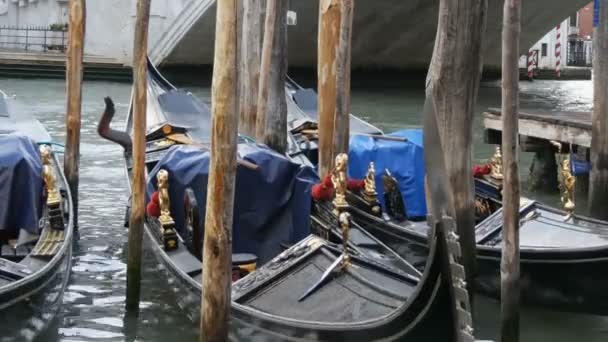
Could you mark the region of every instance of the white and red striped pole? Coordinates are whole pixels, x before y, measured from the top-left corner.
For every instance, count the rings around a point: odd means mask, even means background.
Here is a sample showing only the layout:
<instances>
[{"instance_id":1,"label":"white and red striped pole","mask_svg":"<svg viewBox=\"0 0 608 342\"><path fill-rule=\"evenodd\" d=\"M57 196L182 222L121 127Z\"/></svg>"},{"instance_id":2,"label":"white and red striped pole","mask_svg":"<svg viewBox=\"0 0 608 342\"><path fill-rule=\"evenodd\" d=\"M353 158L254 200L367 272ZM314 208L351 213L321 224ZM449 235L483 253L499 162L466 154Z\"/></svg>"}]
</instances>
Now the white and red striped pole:
<instances>
[{"instance_id":1,"label":"white and red striped pole","mask_svg":"<svg viewBox=\"0 0 608 342\"><path fill-rule=\"evenodd\" d=\"M561 76L561 29L561 24L558 24L556 28L556 43L555 48L556 66L555 73L556 71L556 75L559 79Z\"/></svg>"},{"instance_id":2,"label":"white and red striped pole","mask_svg":"<svg viewBox=\"0 0 608 342\"><path fill-rule=\"evenodd\" d=\"M527 65L528 78L531 80L533 79L534 75L535 60L534 59L535 52L534 50L530 50L528 54Z\"/></svg>"}]
</instances>

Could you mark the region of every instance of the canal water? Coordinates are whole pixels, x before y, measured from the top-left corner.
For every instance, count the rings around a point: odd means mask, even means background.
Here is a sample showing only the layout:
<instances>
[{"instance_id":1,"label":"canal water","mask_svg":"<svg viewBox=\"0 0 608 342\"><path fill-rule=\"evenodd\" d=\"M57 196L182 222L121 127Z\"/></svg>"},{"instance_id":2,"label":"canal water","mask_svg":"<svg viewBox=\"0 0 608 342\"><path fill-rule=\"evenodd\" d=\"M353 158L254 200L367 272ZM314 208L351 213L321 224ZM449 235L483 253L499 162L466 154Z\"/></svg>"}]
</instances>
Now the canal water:
<instances>
[{"instance_id":1,"label":"canal water","mask_svg":"<svg viewBox=\"0 0 608 342\"><path fill-rule=\"evenodd\" d=\"M126 177L120 148L99 138L96 132L96 124L103 107L103 96L110 96L115 100L117 112L115 126L122 129L129 102L131 89L129 84L102 82L85 82L83 104L80 182L80 239L75 245L72 277L64 297L64 305L53 329L43 337L42 341L121 341L134 338L123 325L123 310L125 301L127 232L124 227L125 207L128 199ZM388 132L404 128L419 127L422 122L420 112L424 101L423 78L404 82L407 76L368 77L364 75L354 75L353 81L352 111ZM171 286L160 274L153 255L148 250L144 255L144 269L142 295L142 307L136 341L195 341L197 329L178 307ZM521 317L522 341L555 342L568 342L572 341L599 342L608 340L608 318L584 315L558 313L535 309L526 309ZM60 80L40 80L0 79L0 88L9 94L15 94L49 130L54 139L59 142L64 142L65 84ZM566 110L591 110L592 86L591 81L536 81L532 83L521 83L521 107ZM483 82L480 89L474 133L474 158L481 163L491 157L492 147L484 145L482 137L481 113L485 108L500 106L500 84L496 82ZM480 297L477 302L477 338L496 339L499 303ZM202 84L176 75L176 83L185 87L209 103L209 76ZM556 194L530 194L556 206L558 201ZM531 156L522 153L521 174L525 177ZM309 76L301 78L304 85L313 83Z\"/></svg>"}]
</instances>

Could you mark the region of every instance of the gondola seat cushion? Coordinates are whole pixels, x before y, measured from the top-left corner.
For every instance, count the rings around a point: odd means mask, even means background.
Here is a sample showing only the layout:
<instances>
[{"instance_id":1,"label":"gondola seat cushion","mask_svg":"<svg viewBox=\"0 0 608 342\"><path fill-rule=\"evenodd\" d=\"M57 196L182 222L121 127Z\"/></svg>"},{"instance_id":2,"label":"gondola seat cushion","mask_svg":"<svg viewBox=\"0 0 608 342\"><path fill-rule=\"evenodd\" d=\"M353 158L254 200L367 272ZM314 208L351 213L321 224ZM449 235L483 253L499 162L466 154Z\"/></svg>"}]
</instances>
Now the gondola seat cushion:
<instances>
[{"instance_id":1,"label":"gondola seat cushion","mask_svg":"<svg viewBox=\"0 0 608 342\"><path fill-rule=\"evenodd\" d=\"M0 231L3 236L16 236L22 228L32 234L37 234L43 205L43 189L42 164L37 143L25 136L14 134L0 135L0 199Z\"/></svg>"},{"instance_id":2,"label":"gondola seat cushion","mask_svg":"<svg viewBox=\"0 0 608 342\"><path fill-rule=\"evenodd\" d=\"M259 261L264 263L282 251L282 244L293 244L310 234L309 220L311 205L311 188L319 180L313 170L294 163L285 157L262 145L242 143L238 145L238 157L257 165L257 171L241 166L237 166L232 234L233 242L233 253L250 253L256 255ZM184 235L185 213L183 204L186 189L191 188L195 194L201 220L205 219L210 152L199 147L188 145L172 146L151 172L147 187L147 195L149 200L157 188L156 176L159 170L163 169L169 172L169 187L171 212L179 233Z\"/></svg>"}]
</instances>

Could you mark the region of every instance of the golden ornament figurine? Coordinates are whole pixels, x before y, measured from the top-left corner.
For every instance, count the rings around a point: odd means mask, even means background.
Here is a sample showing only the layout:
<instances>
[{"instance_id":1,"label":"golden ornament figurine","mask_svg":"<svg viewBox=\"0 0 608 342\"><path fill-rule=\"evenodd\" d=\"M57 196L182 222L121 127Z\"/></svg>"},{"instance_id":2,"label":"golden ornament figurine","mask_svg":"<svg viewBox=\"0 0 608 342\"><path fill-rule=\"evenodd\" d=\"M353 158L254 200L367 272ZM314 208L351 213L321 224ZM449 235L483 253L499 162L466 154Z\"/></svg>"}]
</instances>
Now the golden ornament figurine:
<instances>
[{"instance_id":1,"label":"golden ornament figurine","mask_svg":"<svg viewBox=\"0 0 608 342\"><path fill-rule=\"evenodd\" d=\"M47 205L50 207L58 207L61 201L61 197L58 190L56 185L56 181L53 169L51 164L52 152L51 147L47 145L41 145L39 149L43 166L42 171L44 181L47 191Z\"/></svg>"},{"instance_id":2,"label":"golden ornament figurine","mask_svg":"<svg viewBox=\"0 0 608 342\"><path fill-rule=\"evenodd\" d=\"M160 211L161 213L159 218L165 249L170 250L177 248L177 236L174 229L175 227L175 223L170 214L170 200L168 187L169 177L167 170L160 170L157 175L158 187L158 195Z\"/></svg>"},{"instance_id":3,"label":"golden ornament figurine","mask_svg":"<svg viewBox=\"0 0 608 342\"><path fill-rule=\"evenodd\" d=\"M348 161L348 155L343 153L336 156L335 163L335 167L332 176L332 182L334 186L335 192L335 197L333 201L334 208L338 213L349 206L346 200L347 184L347 178L346 173Z\"/></svg>"},{"instance_id":4,"label":"golden ornament figurine","mask_svg":"<svg viewBox=\"0 0 608 342\"><path fill-rule=\"evenodd\" d=\"M563 195L561 198L564 210L568 212L569 215L572 215L575 209L574 195L576 178L572 174L570 168L570 160L566 159L562 161L562 166L561 170L563 182Z\"/></svg>"},{"instance_id":5,"label":"golden ornament figurine","mask_svg":"<svg viewBox=\"0 0 608 342\"><path fill-rule=\"evenodd\" d=\"M503 178L502 156L500 147L498 145L495 150L495 153L491 159L490 163L491 169L491 171L490 176L495 179L498 180L502 180Z\"/></svg>"},{"instance_id":6,"label":"golden ornament figurine","mask_svg":"<svg viewBox=\"0 0 608 342\"><path fill-rule=\"evenodd\" d=\"M377 197L378 194L376 190L375 175L375 170L374 163L370 161L367 174L364 180L364 185L363 196L364 200L368 203L373 214L378 215L381 213L381 210Z\"/></svg>"},{"instance_id":7,"label":"golden ornament figurine","mask_svg":"<svg viewBox=\"0 0 608 342\"><path fill-rule=\"evenodd\" d=\"M371 201L375 201L376 199L377 194L375 182L375 172L374 163L370 162L367 174L364 180L364 191L363 193L366 200Z\"/></svg>"}]
</instances>

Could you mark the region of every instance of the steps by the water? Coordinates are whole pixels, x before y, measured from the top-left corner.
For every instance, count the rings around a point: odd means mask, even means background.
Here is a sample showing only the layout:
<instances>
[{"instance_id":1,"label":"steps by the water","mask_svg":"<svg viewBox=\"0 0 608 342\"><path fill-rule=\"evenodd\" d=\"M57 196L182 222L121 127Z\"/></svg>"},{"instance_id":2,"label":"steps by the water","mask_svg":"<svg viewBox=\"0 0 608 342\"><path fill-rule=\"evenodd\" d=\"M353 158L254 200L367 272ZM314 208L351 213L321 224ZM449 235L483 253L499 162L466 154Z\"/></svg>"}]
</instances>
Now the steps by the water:
<instances>
[{"instance_id":1,"label":"steps by the water","mask_svg":"<svg viewBox=\"0 0 608 342\"><path fill-rule=\"evenodd\" d=\"M0 51L0 77L29 78L65 78L65 70L66 56L61 53L38 53L24 52ZM84 80L99 80L123 82L131 82L132 78L131 68L112 58L108 58L92 56L84 56Z\"/></svg>"}]
</instances>

